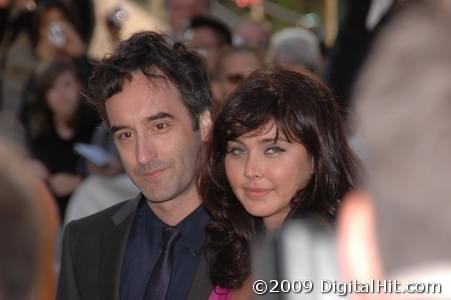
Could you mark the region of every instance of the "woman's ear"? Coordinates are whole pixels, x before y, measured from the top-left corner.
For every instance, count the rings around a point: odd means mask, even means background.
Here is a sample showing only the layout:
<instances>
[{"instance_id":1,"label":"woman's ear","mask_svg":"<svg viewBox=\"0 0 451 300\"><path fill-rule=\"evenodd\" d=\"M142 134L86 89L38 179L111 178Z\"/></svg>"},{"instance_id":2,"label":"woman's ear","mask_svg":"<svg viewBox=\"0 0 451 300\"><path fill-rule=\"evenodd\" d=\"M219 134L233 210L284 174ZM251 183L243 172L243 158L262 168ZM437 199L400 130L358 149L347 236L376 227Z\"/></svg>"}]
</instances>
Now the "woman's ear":
<instances>
[{"instance_id":1,"label":"woman's ear","mask_svg":"<svg viewBox=\"0 0 451 300\"><path fill-rule=\"evenodd\" d=\"M201 140L205 142L208 140L210 132L212 125L212 121L211 114L209 110L204 110L199 116L199 125L201 137Z\"/></svg>"}]
</instances>

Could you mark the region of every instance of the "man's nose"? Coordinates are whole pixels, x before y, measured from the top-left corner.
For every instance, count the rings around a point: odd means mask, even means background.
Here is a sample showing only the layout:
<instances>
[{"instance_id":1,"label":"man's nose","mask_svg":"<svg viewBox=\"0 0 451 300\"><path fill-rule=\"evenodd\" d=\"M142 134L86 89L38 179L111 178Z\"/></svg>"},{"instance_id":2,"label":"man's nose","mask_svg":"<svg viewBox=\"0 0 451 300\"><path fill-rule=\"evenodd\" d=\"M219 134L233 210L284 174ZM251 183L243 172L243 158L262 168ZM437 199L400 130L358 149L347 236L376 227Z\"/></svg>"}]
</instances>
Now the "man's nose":
<instances>
[{"instance_id":1,"label":"man's nose","mask_svg":"<svg viewBox=\"0 0 451 300\"><path fill-rule=\"evenodd\" d=\"M157 153L156 148L154 144L151 140L151 139L142 138L138 138L137 143L136 154L137 162L141 165L145 165L148 163L157 156Z\"/></svg>"}]
</instances>

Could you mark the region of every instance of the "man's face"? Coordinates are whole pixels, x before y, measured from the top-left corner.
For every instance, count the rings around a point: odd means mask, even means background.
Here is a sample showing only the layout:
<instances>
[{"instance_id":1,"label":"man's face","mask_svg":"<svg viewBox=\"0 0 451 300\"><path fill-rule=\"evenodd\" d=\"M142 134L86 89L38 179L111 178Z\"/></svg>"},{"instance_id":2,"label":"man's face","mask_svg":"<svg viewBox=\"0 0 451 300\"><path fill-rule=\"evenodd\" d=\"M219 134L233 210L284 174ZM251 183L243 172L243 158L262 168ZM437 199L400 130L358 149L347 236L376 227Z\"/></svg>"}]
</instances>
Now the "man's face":
<instances>
[{"instance_id":1,"label":"man's face","mask_svg":"<svg viewBox=\"0 0 451 300\"><path fill-rule=\"evenodd\" d=\"M187 46L192 50L196 51L200 54L205 57L207 70L210 75L213 73L215 68L221 51L224 47L224 43L217 37L213 29L206 27L198 27L193 29L187 34L186 41Z\"/></svg>"},{"instance_id":2,"label":"man's face","mask_svg":"<svg viewBox=\"0 0 451 300\"><path fill-rule=\"evenodd\" d=\"M236 35L243 39L245 44L265 51L268 47L269 42L270 34L263 26L255 22L244 22L240 24L236 32Z\"/></svg>"},{"instance_id":3,"label":"man's face","mask_svg":"<svg viewBox=\"0 0 451 300\"><path fill-rule=\"evenodd\" d=\"M169 11L170 23L173 30L177 33L182 32L184 27L189 19L195 16L200 15L208 14L208 0L169 0Z\"/></svg>"},{"instance_id":4,"label":"man's face","mask_svg":"<svg viewBox=\"0 0 451 300\"><path fill-rule=\"evenodd\" d=\"M156 202L163 202L169 200L187 198L188 201L198 201L197 193L194 180L195 161L202 143L201 140L200 131L193 131L192 122L189 112L184 105L179 91L169 80L155 79L151 81L140 72L135 72L131 81L125 81L121 91L110 98L106 100L106 111L116 145L125 169L132 180L149 200Z\"/></svg>"},{"instance_id":5,"label":"man's face","mask_svg":"<svg viewBox=\"0 0 451 300\"><path fill-rule=\"evenodd\" d=\"M224 58L221 64L220 81L224 98L231 94L241 82L249 76L252 72L262 68L263 64L261 60L253 53L249 52L237 52L231 54Z\"/></svg>"}]
</instances>

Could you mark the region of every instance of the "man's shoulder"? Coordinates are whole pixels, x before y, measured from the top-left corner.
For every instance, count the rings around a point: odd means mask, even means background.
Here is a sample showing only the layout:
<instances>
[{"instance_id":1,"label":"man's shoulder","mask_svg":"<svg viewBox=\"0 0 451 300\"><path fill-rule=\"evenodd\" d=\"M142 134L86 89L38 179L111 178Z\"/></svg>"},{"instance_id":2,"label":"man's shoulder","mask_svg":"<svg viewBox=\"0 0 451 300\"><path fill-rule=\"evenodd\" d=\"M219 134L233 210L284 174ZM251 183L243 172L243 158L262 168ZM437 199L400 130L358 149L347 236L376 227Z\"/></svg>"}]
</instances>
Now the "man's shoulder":
<instances>
[{"instance_id":1,"label":"man's shoulder","mask_svg":"<svg viewBox=\"0 0 451 300\"><path fill-rule=\"evenodd\" d=\"M113 225L113 217L117 214L127 206L133 205L133 202L140 200L136 199L131 199L121 202L103 210L88 216L69 222L65 227L76 227L80 229L82 228L86 228L90 230L96 230L96 228L102 228L102 225Z\"/></svg>"}]
</instances>

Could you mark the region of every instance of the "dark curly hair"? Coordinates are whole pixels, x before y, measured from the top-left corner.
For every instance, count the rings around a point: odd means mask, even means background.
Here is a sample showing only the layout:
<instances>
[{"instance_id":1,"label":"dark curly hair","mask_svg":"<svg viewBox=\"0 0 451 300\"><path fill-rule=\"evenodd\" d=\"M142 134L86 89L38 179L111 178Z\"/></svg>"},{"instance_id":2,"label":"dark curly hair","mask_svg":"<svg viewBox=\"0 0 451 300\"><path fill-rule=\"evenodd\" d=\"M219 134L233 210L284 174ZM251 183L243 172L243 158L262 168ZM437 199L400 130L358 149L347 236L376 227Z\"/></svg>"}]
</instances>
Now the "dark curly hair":
<instances>
[{"instance_id":1,"label":"dark curly hair","mask_svg":"<svg viewBox=\"0 0 451 300\"><path fill-rule=\"evenodd\" d=\"M150 79L160 78L171 81L181 93L183 102L190 113L193 123L193 129L197 130L200 113L210 109L212 98L207 75L202 59L192 52L188 51L182 43L171 43L168 37L154 32L147 31L135 33L128 39L122 42L114 53L110 56L106 57L96 64L92 75L89 80L87 96L89 102L95 106L103 120L108 124L105 106L106 100L121 91L125 80L130 81L134 72L140 71Z\"/></svg>"},{"instance_id":2,"label":"dark curly hair","mask_svg":"<svg viewBox=\"0 0 451 300\"><path fill-rule=\"evenodd\" d=\"M338 106L329 89L318 79L307 73L300 73L281 68L254 72L232 93L216 119L210 140L200 170L198 181L199 191L205 205L211 214L213 221L207 228L208 236L207 246L210 266L210 276L213 284L228 288L239 288L250 273L250 255L249 242L254 239L263 221L248 214L234 194L226 176L224 161L228 142L250 132L261 130L270 122L274 122L278 135L283 133L290 142L301 143L314 159L314 173L305 187L296 193L291 201L292 209L286 219L307 214L313 214L319 216L328 223L332 223L340 200L353 186L358 163L347 142Z\"/></svg>"}]
</instances>

